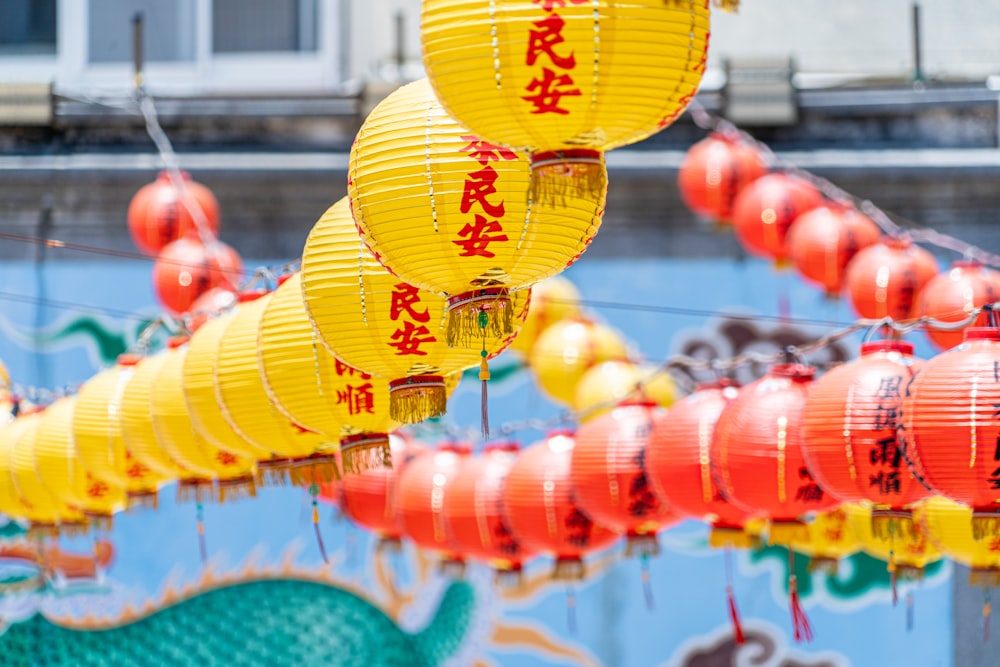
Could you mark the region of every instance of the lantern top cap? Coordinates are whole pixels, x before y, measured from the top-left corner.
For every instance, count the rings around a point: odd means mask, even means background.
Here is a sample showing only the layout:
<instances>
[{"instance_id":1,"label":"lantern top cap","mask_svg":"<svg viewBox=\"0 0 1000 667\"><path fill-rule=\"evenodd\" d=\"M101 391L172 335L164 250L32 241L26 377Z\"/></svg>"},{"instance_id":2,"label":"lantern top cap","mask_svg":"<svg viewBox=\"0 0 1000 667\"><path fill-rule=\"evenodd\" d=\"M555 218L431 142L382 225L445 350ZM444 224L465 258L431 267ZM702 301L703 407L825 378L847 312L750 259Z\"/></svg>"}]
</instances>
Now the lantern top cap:
<instances>
[{"instance_id":1,"label":"lantern top cap","mask_svg":"<svg viewBox=\"0 0 1000 667\"><path fill-rule=\"evenodd\" d=\"M483 453L500 452L508 452L515 453L520 451L520 446L518 442L511 440L507 441L500 441L486 444L483 449Z\"/></svg>"},{"instance_id":2,"label":"lantern top cap","mask_svg":"<svg viewBox=\"0 0 1000 667\"><path fill-rule=\"evenodd\" d=\"M639 392L639 393L629 396L617 403L616 408L639 407L654 408L658 406L658 403Z\"/></svg>"},{"instance_id":3,"label":"lantern top cap","mask_svg":"<svg viewBox=\"0 0 1000 667\"><path fill-rule=\"evenodd\" d=\"M734 379L726 377L721 377L717 379L698 383L695 387L695 391L719 389L734 388L739 388L740 384Z\"/></svg>"},{"instance_id":4,"label":"lantern top cap","mask_svg":"<svg viewBox=\"0 0 1000 667\"><path fill-rule=\"evenodd\" d=\"M891 249L904 250L913 246L913 242L908 237L902 236L891 236L887 235L880 238L880 243Z\"/></svg>"},{"instance_id":5,"label":"lantern top cap","mask_svg":"<svg viewBox=\"0 0 1000 667\"><path fill-rule=\"evenodd\" d=\"M905 341L895 340L881 340L879 341L873 341L862 343L860 352L862 356L883 352L897 352L907 355L912 355L914 352L914 344Z\"/></svg>"},{"instance_id":6,"label":"lantern top cap","mask_svg":"<svg viewBox=\"0 0 1000 667\"><path fill-rule=\"evenodd\" d=\"M552 429L546 433L546 439L562 436L570 437L574 437L576 434L576 429L572 428L561 428L557 429Z\"/></svg>"},{"instance_id":7,"label":"lantern top cap","mask_svg":"<svg viewBox=\"0 0 1000 667\"><path fill-rule=\"evenodd\" d=\"M142 358L142 355L131 353L122 353L117 358L117 365L124 367L129 367L137 365Z\"/></svg>"},{"instance_id":8,"label":"lantern top cap","mask_svg":"<svg viewBox=\"0 0 1000 667\"><path fill-rule=\"evenodd\" d=\"M169 349L176 349L180 347L188 342L189 338L188 336L173 336L167 340L167 345Z\"/></svg>"},{"instance_id":9,"label":"lantern top cap","mask_svg":"<svg viewBox=\"0 0 1000 667\"><path fill-rule=\"evenodd\" d=\"M446 441L439 444L436 450L438 452L450 452L462 456L466 456L472 454L472 447L466 443L450 441Z\"/></svg>"},{"instance_id":10,"label":"lantern top cap","mask_svg":"<svg viewBox=\"0 0 1000 667\"><path fill-rule=\"evenodd\" d=\"M261 290L253 290L241 292L237 295L237 299L238 303L245 303L254 301L264 296L268 293L266 290Z\"/></svg>"},{"instance_id":11,"label":"lantern top cap","mask_svg":"<svg viewBox=\"0 0 1000 667\"><path fill-rule=\"evenodd\" d=\"M167 170L161 170L157 176L157 180L163 182L170 182L170 172ZM192 181L190 173L185 170L179 170L179 173L183 181Z\"/></svg>"},{"instance_id":12,"label":"lantern top cap","mask_svg":"<svg viewBox=\"0 0 1000 667\"><path fill-rule=\"evenodd\" d=\"M996 327L969 327L964 330L964 341L979 340L984 340L1000 342L1000 328Z\"/></svg>"},{"instance_id":13,"label":"lantern top cap","mask_svg":"<svg viewBox=\"0 0 1000 667\"><path fill-rule=\"evenodd\" d=\"M295 275L294 273L291 273L282 275L277 278L277 286L281 286Z\"/></svg>"},{"instance_id":14,"label":"lantern top cap","mask_svg":"<svg viewBox=\"0 0 1000 667\"><path fill-rule=\"evenodd\" d=\"M811 381L815 375L816 369L812 366L800 363L781 363L773 365L767 373L772 376L789 378L794 381L803 382Z\"/></svg>"},{"instance_id":15,"label":"lantern top cap","mask_svg":"<svg viewBox=\"0 0 1000 667\"><path fill-rule=\"evenodd\" d=\"M962 259L951 262L951 268L967 268L974 269L982 267L982 263L977 260L973 259Z\"/></svg>"}]
</instances>

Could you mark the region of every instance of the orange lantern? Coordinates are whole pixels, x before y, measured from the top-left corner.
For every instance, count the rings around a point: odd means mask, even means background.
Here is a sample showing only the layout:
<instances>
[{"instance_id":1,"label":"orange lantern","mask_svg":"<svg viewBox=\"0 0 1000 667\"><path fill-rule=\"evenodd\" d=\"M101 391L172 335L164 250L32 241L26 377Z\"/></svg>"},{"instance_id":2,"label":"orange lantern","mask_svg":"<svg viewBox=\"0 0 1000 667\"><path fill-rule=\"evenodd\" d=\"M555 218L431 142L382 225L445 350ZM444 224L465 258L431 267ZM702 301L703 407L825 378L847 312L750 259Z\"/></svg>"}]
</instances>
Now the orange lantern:
<instances>
[{"instance_id":1,"label":"orange lantern","mask_svg":"<svg viewBox=\"0 0 1000 667\"><path fill-rule=\"evenodd\" d=\"M937 275L925 284L919 295L919 310L921 316L930 317L943 322L956 322L964 320L970 316L975 309L995 302L1000 294L994 291L995 280L982 265L974 261L958 261L953 263L950 269ZM962 342L962 330L942 329L927 325L926 334L934 346L940 350L950 349ZM987 313L980 314L970 326L982 327L987 325Z\"/></svg>"},{"instance_id":2,"label":"orange lantern","mask_svg":"<svg viewBox=\"0 0 1000 667\"><path fill-rule=\"evenodd\" d=\"M934 490L951 499L968 505L973 511L973 530L977 537L1000 536L1000 448L1000 422L996 419L1000 398L1000 328L966 328L964 343L927 361L923 369L909 386L903 400L903 425L906 442L905 450L916 473Z\"/></svg>"},{"instance_id":3,"label":"orange lantern","mask_svg":"<svg viewBox=\"0 0 1000 667\"><path fill-rule=\"evenodd\" d=\"M781 173L774 173L759 178L741 190L733 205L733 224L736 235L743 248L753 255L774 260L777 264L782 265L790 258L786 237L794 221L802 214L822 204L822 197L816 188L801 178Z\"/></svg>"},{"instance_id":4,"label":"orange lantern","mask_svg":"<svg viewBox=\"0 0 1000 667\"><path fill-rule=\"evenodd\" d=\"M702 385L694 392L671 406L663 417L654 424L645 456L645 469L653 492L675 512L706 521L711 527L710 544L715 547L728 545L749 548L753 540L751 535L744 530L749 514L746 510L731 503L720 492L710 469L710 452L715 426L723 410L738 394L738 390L729 380Z\"/></svg>"},{"instance_id":5,"label":"orange lantern","mask_svg":"<svg viewBox=\"0 0 1000 667\"><path fill-rule=\"evenodd\" d=\"M414 423L444 413L446 406L445 375L478 366L483 383L490 378L487 360L499 354L509 345L510 339L485 341L485 350L448 347L444 325L446 302L438 296L401 281L387 271L360 242L346 197L330 207L311 231L304 250L301 276L303 295L310 319L324 344L337 358L355 368L388 379L390 383L390 417L400 423ZM514 314L527 316L522 300L529 298L527 290L513 294ZM514 317L515 329L521 321Z\"/></svg>"},{"instance_id":6,"label":"orange lantern","mask_svg":"<svg viewBox=\"0 0 1000 667\"><path fill-rule=\"evenodd\" d=\"M655 403L634 400L624 402L610 412L581 425L577 432L570 473L574 498L582 510L595 521L612 530L626 535L626 554L656 555L659 550L656 534L676 520L675 514L652 492L644 467L650 436L656 424L664 419L665 411Z\"/></svg>"},{"instance_id":7,"label":"orange lantern","mask_svg":"<svg viewBox=\"0 0 1000 667\"><path fill-rule=\"evenodd\" d=\"M711 458L721 490L725 497L756 515L766 514L772 522L770 537L783 544L795 538L806 539L802 516L834 507L838 502L817 483L807 466L803 452L803 439L800 429L803 410L816 369L802 364L785 363L773 365L762 378L744 387L736 398L725 407L716 424L711 450Z\"/></svg>"},{"instance_id":8,"label":"orange lantern","mask_svg":"<svg viewBox=\"0 0 1000 667\"><path fill-rule=\"evenodd\" d=\"M805 455L810 471L824 490L843 501L875 503L871 520L876 534L886 535L897 530L893 523L904 520L908 531L912 526L911 504L930 496L929 492L910 472L896 437L896 432L904 395L919 373L921 361L913 357L913 345L900 341L880 341L862 344L860 358L832 369L817 381L810 390L803 414L802 429Z\"/></svg>"},{"instance_id":9,"label":"orange lantern","mask_svg":"<svg viewBox=\"0 0 1000 667\"><path fill-rule=\"evenodd\" d=\"M582 255L601 225L607 179L602 160L597 161L595 177L600 182L592 196L583 196L567 188L557 196L525 198L531 177L528 161L510 150L481 140L447 115L426 79L404 86L385 99L369 114L352 147L348 176L351 209L360 234L377 259L402 281L448 298L448 346L482 347L484 339L501 340L514 332L514 311L508 291L523 289L564 270ZM393 188L385 188L386 179L391 179Z\"/></svg>"},{"instance_id":10,"label":"orange lantern","mask_svg":"<svg viewBox=\"0 0 1000 667\"><path fill-rule=\"evenodd\" d=\"M937 262L929 252L913 244L907 238L884 237L880 242L859 251L846 267L845 283L851 304L857 314L863 318L880 319L888 317L894 320L905 320L917 317L917 295L926 283L938 273Z\"/></svg>"},{"instance_id":11,"label":"orange lantern","mask_svg":"<svg viewBox=\"0 0 1000 667\"><path fill-rule=\"evenodd\" d=\"M686 206L696 214L720 224L730 224L735 199L743 188L768 173L768 169L760 152L754 145L734 133L713 132L706 138L692 146L687 152L678 172L678 184L681 196Z\"/></svg>"},{"instance_id":12,"label":"orange lantern","mask_svg":"<svg viewBox=\"0 0 1000 667\"><path fill-rule=\"evenodd\" d=\"M840 204L828 203L803 213L795 220L788 233L787 244L790 257L800 274L808 281L824 289L827 295L836 297L841 291L844 283L846 266L858 251L876 243L880 236L880 230L872 220L850 207Z\"/></svg>"},{"instance_id":13,"label":"orange lantern","mask_svg":"<svg viewBox=\"0 0 1000 667\"><path fill-rule=\"evenodd\" d=\"M709 4L703 0L686 1L636 0L625 8L609 0L561 1L470 0L459 3L446 0L425 0L422 7L422 38L424 67L449 114L487 140L515 147L531 147L536 164L550 160L559 171L575 168L575 159L639 141L671 124L683 111L696 92L706 65L710 16Z\"/></svg>"},{"instance_id":14,"label":"orange lantern","mask_svg":"<svg viewBox=\"0 0 1000 667\"><path fill-rule=\"evenodd\" d=\"M503 514L515 538L528 549L551 554L556 560L553 577L557 579L581 580L585 573L583 557L609 546L618 539L616 534L595 522L584 512L575 499L570 475L575 439L573 431L553 431L545 438L522 451L507 476L503 491Z\"/></svg>"},{"instance_id":15,"label":"orange lantern","mask_svg":"<svg viewBox=\"0 0 1000 667\"><path fill-rule=\"evenodd\" d=\"M242 269L242 262L238 254L229 246L219 241L213 241L206 245L193 237L185 237L172 242L160 251L153 268L153 279L154 289L162 305L175 314L188 312L197 299L213 287L222 286L234 286L239 282Z\"/></svg>"},{"instance_id":16,"label":"orange lantern","mask_svg":"<svg viewBox=\"0 0 1000 667\"><path fill-rule=\"evenodd\" d=\"M394 432L389 437L392 467L364 469L357 474L345 476L341 482L343 509L353 521L377 534L380 538L380 544L397 547L403 532L403 522L398 510L399 480L401 473L416 458L427 451L426 447L415 440Z\"/></svg>"},{"instance_id":17,"label":"orange lantern","mask_svg":"<svg viewBox=\"0 0 1000 667\"><path fill-rule=\"evenodd\" d=\"M128 210L128 228L134 244L145 254L155 255L166 245L193 232L205 233L212 236L217 236L219 224L219 206L212 192L203 185L192 180L187 172L180 172L183 193L175 187L168 172L162 170L155 181L140 188L131 201ZM194 206L200 209L206 229L198 229L188 206Z\"/></svg>"},{"instance_id":18,"label":"orange lantern","mask_svg":"<svg viewBox=\"0 0 1000 667\"><path fill-rule=\"evenodd\" d=\"M443 505L445 522L455 551L460 554L489 563L499 575L506 573L520 573L524 561L533 555L512 534L502 514L502 493L505 480L517 458L519 446L512 442L488 444L481 455L466 459L448 486Z\"/></svg>"},{"instance_id":19,"label":"orange lantern","mask_svg":"<svg viewBox=\"0 0 1000 667\"><path fill-rule=\"evenodd\" d=\"M447 569L454 567L461 568L464 564L463 554L457 552L448 532L444 510L446 497L452 482L457 476L461 467L472 452L470 446L458 443L443 443L434 450L426 452L413 459L399 476L398 510L402 521L404 535L414 542L418 547L440 553L442 558L442 567Z\"/></svg>"}]
</instances>

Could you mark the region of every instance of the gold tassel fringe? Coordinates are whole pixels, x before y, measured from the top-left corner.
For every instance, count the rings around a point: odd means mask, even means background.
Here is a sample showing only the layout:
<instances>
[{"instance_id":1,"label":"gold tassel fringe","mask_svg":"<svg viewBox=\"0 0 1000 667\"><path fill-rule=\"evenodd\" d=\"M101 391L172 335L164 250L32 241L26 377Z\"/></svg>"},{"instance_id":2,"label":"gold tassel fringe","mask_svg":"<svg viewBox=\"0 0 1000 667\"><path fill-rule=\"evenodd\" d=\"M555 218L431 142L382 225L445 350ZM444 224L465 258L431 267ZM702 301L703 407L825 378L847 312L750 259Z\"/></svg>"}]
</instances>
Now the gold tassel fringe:
<instances>
[{"instance_id":1,"label":"gold tassel fringe","mask_svg":"<svg viewBox=\"0 0 1000 667\"><path fill-rule=\"evenodd\" d=\"M340 480L341 476L335 455L327 453L319 453L300 459L296 459L289 472L292 484L296 486L303 487L315 484L323 484Z\"/></svg>"},{"instance_id":2,"label":"gold tassel fringe","mask_svg":"<svg viewBox=\"0 0 1000 667\"><path fill-rule=\"evenodd\" d=\"M871 528L873 536L878 540L889 542L896 538L911 539L915 534L915 529L912 512L908 510L873 509L871 513Z\"/></svg>"},{"instance_id":3,"label":"gold tassel fringe","mask_svg":"<svg viewBox=\"0 0 1000 667\"><path fill-rule=\"evenodd\" d=\"M447 395L443 376L413 376L390 382L390 418L397 422L405 424L415 424L430 418L444 416L447 406Z\"/></svg>"},{"instance_id":4,"label":"gold tassel fringe","mask_svg":"<svg viewBox=\"0 0 1000 667\"><path fill-rule=\"evenodd\" d=\"M659 556L660 552L660 546L655 532L646 534L630 534L626 536L626 542L625 557L630 558L634 556L643 557Z\"/></svg>"},{"instance_id":5,"label":"gold tassel fringe","mask_svg":"<svg viewBox=\"0 0 1000 667\"><path fill-rule=\"evenodd\" d=\"M381 536L376 545L376 551L380 553L387 552L398 553L402 551L402 542L399 537L385 536Z\"/></svg>"},{"instance_id":6,"label":"gold tassel fringe","mask_svg":"<svg viewBox=\"0 0 1000 667\"><path fill-rule=\"evenodd\" d=\"M809 544L809 534L808 527L805 523L798 521L775 521L770 524L768 532L768 544L789 547L795 544Z\"/></svg>"},{"instance_id":7,"label":"gold tassel fringe","mask_svg":"<svg viewBox=\"0 0 1000 667\"><path fill-rule=\"evenodd\" d=\"M913 581L922 581L925 575L925 568L918 566L895 563L897 578Z\"/></svg>"},{"instance_id":8,"label":"gold tassel fringe","mask_svg":"<svg viewBox=\"0 0 1000 667\"><path fill-rule=\"evenodd\" d=\"M973 512L972 521L972 531L975 540L979 541L1000 536L1000 515L992 512Z\"/></svg>"},{"instance_id":9,"label":"gold tassel fringe","mask_svg":"<svg viewBox=\"0 0 1000 667\"><path fill-rule=\"evenodd\" d=\"M443 558L439 563L439 569L440 573L453 579L460 579L465 576L466 568L466 563L460 557L455 556Z\"/></svg>"},{"instance_id":10,"label":"gold tassel fringe","mask_svg":"<svg viewBox=\"0 0 1000 667\"><path fill-rule=\"evenodd\" d=\"M59 533L59 529L56 524L41 522L32 522L28 527L26 532L28 537L33 539L51 537L58 537Z\"/></svg>"},{"instance_id":11,"label":"gold tassel fringe","mask_svg":"<svg viewBox=\"0 0 1000 667\"><path fill-rule=\"evenodd\" d=\"M608 183L607 173L600 152L589 150L571 150L563 152L536 154L532 156L529 195L531 202L548 206L563 206L570 197L597 202L605 195Z\"/></svg>"},{"instance_id":12,"label":"gold tassel fringe","mask_svg":"<svg viewBox=\"0 0 1000 667\"><path fill-rule=\"evenodd\" d=\"M740 0L713 0L713 5L718 8L730 13L735 13L739 10Z\"/></svg>"},{"instance_id":13,"label":"gold tassel fringe","mask_svg":"<svg viewBox=\"0 0 1000 667\"><path fill-rule=\"evenodd\" d=\"M113 515L101 513L83 512L92 529L102 531L109 531L113 529Z\"/></svg>"},{"instance_id":14,"label":"gold tassel fringe","mask_svg":"<svg viewBox=\"0 0 1000 667\"><path fill-rule=\"evenodd\" d=\"M500 341L514 333L513 322L514 316L512 302L507 288L488 288L465 293L449 299L447 327L446 332L448 346L477 349L483 345L484 339Z\"/></svg>"},{"instance_id":15,"label":"gold tassel fringe","mask_svg":"<svg viewBox=\"0 0 1000 667\"><path fill-rule=\"evenodd\" d=\"M257 493L257 487L256 482L253 476L249 475L244 477L222 480L218 480L216 484L216 499L221 504L227 502L256 497Z\"/></svg>"},{"instance_id":16,"label":"gold tassel fringe","mask_svg":"<svg viewBox=\"0 0 1000 667\"><path fill-rule=\"evenodd\" d=\"M56 532L59 536L74 537L80 537L86 535L90 532L91 526L87 519L83 519L78 521L62 522L55 527Z\"/></svg>"},{"instance_id":17,"label":"gold tassel fringe","mask_svg":"<svg viewBox=\"0 0 1000 667\"><path fill-rule=\"evenodd\" d=\"M808 572L824 572L829 575L834 576L839 572L839 559L820 556L810 557L807 569Z\"/></svg>"},{"instance_id":18,"label":"gold tassel fringe","mask_svg":"<svg viewBox=\"0 0 1000 667\"><path fill-rule=\"evenodd\" d=\"M507 589L520 588L523 583L523 565L519 562L515 563L507 561L491 561L490 564L494 569L494 585L498 587Z\"/></svg>"},{"instance_id":19,"label":"gold tassel fringe","mask_svg":"<svg viewBox=\"0 0 1000 667\"><path fill-rule=\"evenodd\" d=\"M584 579L586 573L584 561L577 557L558 557L555 563L552 575L552 579L558 581L578 582Z\"/></svg>"},{"instance_id":20,"label":"gold tassel fringe","mask_svg":"<svg viewBox=\"0 0 1000 667\"><path fill-rule=\"evenodd\" d=\"M1000 586L1000 569L992 568L971 568L968 581L971 586L992 588Z\"/></svg>"},{"instance_id":21,"label":"gold tassel fringe","mask_svg":"<svg viewBox=\"0 0 1000 667\"><path fill-rule=\"evenodd\" d=\"M716 527L711 527L708 539L709 546L714 549L726 548L743 549L749 549L753 548L754 537L742 529L734 528ZM757 541L759 545L759 536L757 536Z\"/></svg>"},{"instance_id":22,"label":"gold tassel fringe","mask_svg":"<svg viewBox=\"0 0 1000 667\"><path fill-rule=\"evenodd\" d=\"M382 433L363 433L350 436L341 440L341 457L344 474L359 474L367 470L371 470L392 467L391 453L388 434Z\"/></svg>"},{"instance_id":23,"label":"gold tassel fringe","mask_svg":"<svg viewBox=\"0 0 1000 667\"><path fill-rule=\"evenodd\" d=\"M258 484L263 487L280 487L289 485L291 482L291 471L295 464L294 460L286 458L284 459L273 458L268 460L258 461Z\"/></svg>"},{"instance_id":24,"label":"gold tassel fringe","mask_svg":"<svg viewBox=\"0 0 1000 667\"><path fill-rule=\"evenodd\" d=\"M182 479L178 484L176 496L177 503L183 503L194 502L203 504L210 501L214 501L216 497L213 480L201 478Z\"/></svg>"},{"instance_id":25,"label":"gold tassel fringe","mask_svg":"<svg viewBox=\"0 0 1000 667\"><path fill-rule=\"evenodd\" d=\"M147 490L143 491L127 491L125 509L129 511L146 508L154 510L158 508L158 491L154 490Z\"/></svg>"}]
</instances>

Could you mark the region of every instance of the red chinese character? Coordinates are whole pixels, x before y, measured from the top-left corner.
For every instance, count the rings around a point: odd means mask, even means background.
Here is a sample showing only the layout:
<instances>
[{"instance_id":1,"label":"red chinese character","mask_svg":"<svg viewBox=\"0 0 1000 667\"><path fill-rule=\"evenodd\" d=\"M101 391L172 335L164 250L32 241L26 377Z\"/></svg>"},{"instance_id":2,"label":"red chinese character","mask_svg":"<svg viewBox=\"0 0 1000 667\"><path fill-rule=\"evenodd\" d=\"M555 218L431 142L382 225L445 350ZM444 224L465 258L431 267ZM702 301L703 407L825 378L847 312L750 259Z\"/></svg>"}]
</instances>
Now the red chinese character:
<instances>
[{"instance_id":1,"label":"red chinese character","mask_svg":"<svg viewBox=\"0 0 1000 667\"><path fill-rule=\"evenodd\" d=\"M508 241L508 236L504 234L489 236L494 233L503 232L503 228L499 222L489 220L483 216L476 214L474 223L468 223L457 233L461 237L469 237L462 240L451 241L463 249L459 256L463 257L476 256L491 258L495 257L495 253L488 251L488 245L493 242Z\"/></svg>"},{"instance_id":2,"label":"red chinese character","mask_svg":"<svg viewBox=\"0 0 1000 667\"><path fill-rule=\"evenodd\" d=\"M542 74L542 79L534 78L526 88L527 92L539 91L534 95L522 96L522 99L533 104L535 108L531 114L553 113L568 115L569 111L558 106L561 98L565 96L581 96L581 91L577 88L564 88L573 85L574 81L570 75L564 74L558 76L551 70L543 67Z\"/></svg>"},{"instance_id":3,"label":"red chinese character","mask_svg":"<svg viewBox=\"0 0 1000 667\"><path fill-rule=\"evenodd\" d=\"M498 177L497 172L489 165L478 171L469 173L464 183L464 189L460 209L462 213L469 213L474 203L478 203L484 212L493 217L502 217L506 214L503 199L497 204L490 203L487 198L496 193L497 189L494 184Z\"/></svg>"},{"instance_id":4,"label":"red chinese character","mask_svg":"<svg viewBox=\"0 0 1000 667\"><path fill-rule=\"evenodd\" d=\"M426 308L421 312L417 312L414 308L414 304L419 304L421 299L417 287L404 283L398 283L394 288L391 299L390 320L398 320L404 310L413 320L420 322L427 322L430 318L429 312Z\"/></svg>"},{"instance_id":5,"label":"red chinese character","mask_svg":"<svg viewBox=\"0 0 1000 667\"><path fill-rule=\"evenodd\" d=\"M374 399L371 382L357 386L347 385L345 389L337 392L337 404L347 403L349 415L355 415L363 412L374 413Z\"/></svg>"},{"instance_id":6,"label":"red chinese character","mask_svg":"<svg viewBox=\"0 0 1000 667\"><path fill-rule=\"evenodd\" d=\"M132 479L138 479L147 475L150 469L138 462L134 462L126 468L126 476Z\"/></svg>"},{"instance_id":7,"label":"red chinese character","mask_svg":"<svg viewBox=\"0 0 1000 667\"><path fill-rule=\"evenodd\" d=\"M470 142L458 152L468 153L470 157L485 166L492 161L498 161L501 159L510 161L519 159L515 151L484 141L473 135L464 135L460 139Z\"/></svg>"},{"instance_id":8,"label":"red chinese character","mask_svg":"<svg viewBox=\"0 0 1000 667\"><path fill-rule=\"evenodd\" d=\"M88 475L88 483L86 491L88 497L98 499L103 497L108 493L110 489L109 485L102 481L93 478Z\"/></svg>"},{"instance_id":9,"label":"red chinese character","mask_svg":"<svg viewBox=\"0 0 1000 667\"><path fill-rule=\"evenodd\" d=\"M556 8L565 8L567 0L532 0L536 4L540 4L546 12L551 12ZM591 0L569 0L570 4L581 5Z\"/></svg>"},{"instance_id":10,"label":"red chinese character","mask_svg":"<svg viewBox=\"0 0 1000 667\"><path fill-rule=\"evenodd\" d=\"M356 374L362 379L367 380L371 380L371 374L363 372L335 358L335 371L338 376L342 376L346 373L352 376Z\"/></svg>"},{"instance_id":11,"label":"red chinese character","mask_svg":"<svg viewBox=\"0 0 1000 667\"><path fill-rule=\"evenodd\" d=\"M387 343L397 349L396 355L411 355L426 356L427 352L421 350L420 345L427 343L436 342L436 337L429 335L430 331L424 326L417 327L411 321L405 320L402 329L398 329L392 334L391 339L396 342Z\"/></svg>"},{"instance_id":12,"label":"red chinese character","mask_svg":"<svg viewBox=\"0 0 1000 667\"><path fill-rule=\"evenodd\" d=\"M567 70L574 69L576 65L574 51L567 56L560 56L554 52L554 47L566 41L561 33L565 23L559 15L553 13L541 20L537 21L532 24L536 29L529 30L529 38L525 63L529 66L534 65L541 54L547 55L553 64L562 69Z\"/></svg>"},{"instance_id":13,"label":"red chinese character","mask_svg":"<svg viewBox=\"0 0 1000 667\"><path fill-rule=\"evenodd\" d=\"M221 465L226 466L230 466L236 464L238 460L237 456L229 452L219 450L216 455L216 459Z\"/></svg>"}]
</instances>

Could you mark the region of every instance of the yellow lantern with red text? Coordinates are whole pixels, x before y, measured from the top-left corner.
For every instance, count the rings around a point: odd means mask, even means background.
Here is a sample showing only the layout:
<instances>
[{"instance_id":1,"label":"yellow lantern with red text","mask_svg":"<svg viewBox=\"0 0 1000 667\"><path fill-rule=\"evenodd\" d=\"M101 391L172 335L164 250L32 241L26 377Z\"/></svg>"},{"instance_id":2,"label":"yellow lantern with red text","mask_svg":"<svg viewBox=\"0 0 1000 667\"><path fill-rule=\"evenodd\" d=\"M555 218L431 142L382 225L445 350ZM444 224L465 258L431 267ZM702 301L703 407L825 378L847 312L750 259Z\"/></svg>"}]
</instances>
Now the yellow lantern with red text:
<instances>
[{"instance_id":1,"label":"yellow lantern with red text","mask_svg":"<svg viewBox=\"0 0 1000 667\"><path fill-rule=\"evenodd\" d=\"M484 141L447 115L425 79L399 88L373 110L360 130L351 151L348 178L348 190L354 219L364 240L377 259L404 282L449 298L448 345L481 347L484 339L497 341L513 333L514 313L508 291L522 289L564 270L582 255L601 225L607 180L603 160L597 159L593 166L594 193L581 193L568 186L557 195L526 197L531 177L528 160L513 151Z\"/></svg>"}]
</instances>

